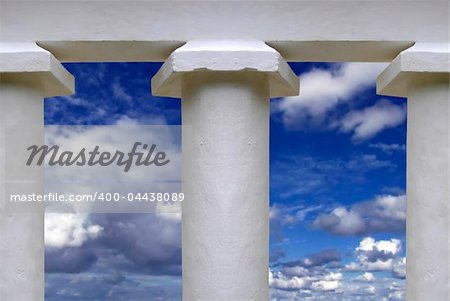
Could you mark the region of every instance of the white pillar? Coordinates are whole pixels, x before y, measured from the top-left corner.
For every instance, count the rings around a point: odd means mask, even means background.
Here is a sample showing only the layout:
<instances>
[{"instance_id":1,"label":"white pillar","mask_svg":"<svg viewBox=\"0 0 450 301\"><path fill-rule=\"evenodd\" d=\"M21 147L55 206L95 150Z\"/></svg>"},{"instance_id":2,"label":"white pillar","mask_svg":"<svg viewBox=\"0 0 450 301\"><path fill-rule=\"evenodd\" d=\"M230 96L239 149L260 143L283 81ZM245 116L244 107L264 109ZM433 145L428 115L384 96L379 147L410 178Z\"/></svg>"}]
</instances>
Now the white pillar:
<instances>
[{"instance_id":1,"label":"white pillar","mask_svg":"<svg viewBox=\"0 0 450 301\"><path fill-rule=\"evenodd\" d=\"M51 54L37 47L33 44L8 44L0 47L0 170L0 300L44 301L44 207L34 204L29 207L15 207L9 204L8 188L13 186L15 192L32 193L43 193L43 179L42 168L25 167L25 162L18 162L26 150L21 148L16 150L17 145L23 144L44 143L44 130L43 107L44 96L69 94L73 92L73 79L57 62Z\"/></svg>"},{"instance_id":2,"label":"white pillar","mask_svg":"<svg viewBox=\"0 0 450 301\"><path fill-rule=\"evenodd\" d=\"M153 80L153 92L159 95L182 97L183 149L183 191L186 195L182 210L182 229L183 301L257 301L268 300L269 228L269 97L298 94L298 80L276 51L261 42L225 41L206 41L201 42L191 42L175 51Z\"/></svg>"},{"instance_id":3,"label":"white pillar","mask_svg":"<svg viewBox=\"0 0 450 301\"><path fill-rule=\"evenodd\" d=\"M449 191L450 179L449 175L450 165L450 112L449 85L448 81L443 83L439 82L412 86L408 93L408 136L407 185L408 203L407 226L407 278L409 282L407 288L407 300L440 300L445 301L450 300L450 269L450 225L449 221L450 213L450 196Z\"/></svg>"},{"instance_id":4,"label":"white pillar","mask_svg":"<svg viewBox=\"0 0 450 301\"><path fill-rule=\"evenodd\" d=\"M1 269L0 288L1 300L43 300L44 292L43 280L44 270L44 240L43 209L40 213L37 207L33 213L24 213L8 212L6 208L7 197L4 193L0 211L0 265ZM6 153L10 154L14 149L9 148L7 141L8 130L17 127L18 132L25 130L35 131L35 127L43 127L43 94L38 82L18 83L6 81L1 79L0 94L1 127L0 131L1 143L1 155L0 163L2 170L1 191L5 193L7 174L6 167ZM35 174L30 177L22 173L18 175L34 181L32 189L37 193L42 193L42 178Z\"/></svg>"},{"instance_id":5,"label":"white pillar","mask_svg":"<svg viewBox=\"0 0 450 301\"><path fill-rule=\"evenodd\" d=\"M247 73L220 73L208 74L203 72L187 75L184 80L182 98L182 115L183 125L189 127L187 135L183 135L183 190L187 196L187 200L183 205L183 270L184 300L268 300L268 280L269 210L268 198L269 176L269 88L267 75Z\"/></svg>"},{"instance_id":6,"label":"white pillar","mask_svg":"<svg viewBox=\"0 0 450 301\"><path fill-rule=\"evenodd\" d=\"M381 93L396 96L408 97L407 142L407 236L406 301L446 301L450 300L450 101L448 48L425 45L418 45L401 54L384 72L379 78L378 85Z\"/></svg>"}]
</instances>

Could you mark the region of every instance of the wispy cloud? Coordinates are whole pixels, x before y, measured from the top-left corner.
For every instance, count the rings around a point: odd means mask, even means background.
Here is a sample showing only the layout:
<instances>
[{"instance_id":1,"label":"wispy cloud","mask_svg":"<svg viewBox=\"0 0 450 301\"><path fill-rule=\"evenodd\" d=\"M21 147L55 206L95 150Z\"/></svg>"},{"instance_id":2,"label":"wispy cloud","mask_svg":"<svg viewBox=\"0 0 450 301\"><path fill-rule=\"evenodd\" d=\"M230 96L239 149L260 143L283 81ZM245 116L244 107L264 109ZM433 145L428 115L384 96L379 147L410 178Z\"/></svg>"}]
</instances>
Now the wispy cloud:
<instances>
[{"instance_id":1,"label":"wispy cloud","mask_svg":"<svg viewBox=\"0 0 450 301\"><path fill-rule=\"evenodd\" d=\"M45 103L45 124L113 124L125 115L131 118L138 120L140 124L178 124L181 118L179 101L162 99L151 95L149 80L152 75L151 73L156 71L155 64L131 63L86 63L82 64L64 64L72 72L76 80L76 95L48 98Z\"/></svg>"},{"instance_id":2,"label":"wispy cloud","mask_svg":"<svg viewBox=\"0 0 450 301\"><path fill-rule=\"evenodd\" d=\"M376 143L374 144L370 144L369 147L380 150L387 154L392 154L396 152L405 152L406 150L406 145L404 144L395 144L397 143L391 144L380 143Z\"/></svg>"},{"instance_id":3,"label":"wispy cloud","mask_svg":"<svg viewBox=\"0 0 450 301\"><path fill-rule=\"evenodd\" d=\"M342 132L352 134L353 141L360 142L371 138L386 129L398 126L405 121L405 109L403 105L397 105L383 99L379 100L375 105L359 109L354 109L354 101L359 98L366 90L375 86L376 78L387 65L383 63L346 63L344 64L332 64L326 69L315 68L310 71L300 75L301 88L299 96L285 98L274 105L274 113L281 114L281 119L286 128L293 131L322 130L338 130Z\"/></svg>"},{"instance_id":4,"label":"wispy cloud","mask_svg":"<svg viewBox=\"0 0 450 301\"><path fill-rule=\"evenodd\" d=\"M307 206L303 205L293 206L285 206L278 204L274 204L270 209L270 217L271 221L275 221L280 223L284 226L293 226L303 221L309 213L320 211L319 210L323 209L324 205L319 205Z\"/></svg>"},{"instance_id":5,"label":"wispy cloud","mask_svg":"<svg viewBox=\"0 0 450 301\"><path fill-rule=\"evenodd\" d=\"M326 160L310 156L300 156L284 158L274 162L272 169L271 188L276 191L278 197L283 198L317 195L323 195L342 185L347 184L363 183L366 179L366 175L371 171L378 170L385 170L389 173L396 168L396 164L390 161L380 159L374 154L356 154L350 159L345 160L341 158Z\"/></svg>"},{"instance_id":6,"label":"wispy cloud","mask_svg":"<svg viewBox=\"0 0 450 301\"><path fill-rule=\"evenodd\" d=\"M327 115L340 104L350 101L353 96L367 88L373 86L379 73L385 68L386 64L372 63L348 63L346 64L337 64L333 65L328 69L314 69L300 76L300 96L290 97L284 98L279 105L279 110L283 112L283 120L286 126L291 129L304 129L310 126L320 126L326 121Z\"/></svg>"},{"instance_id":7,"label":"wispy cloud","mask_svg":"<svg viewBox=\"0 0 450 301\"><path fill-rule=\"evenodd\" d=\"M352 141L359 142L372 138L378 133L385 129L395 127L403 123L406 119L406 107L402 105L396 105L387 100L381 100L373 106L365 108L361 110L355 110L348 113L339 121L339 127L341 132L348 133L352 133Z\"/></svg>"}]
</instances>

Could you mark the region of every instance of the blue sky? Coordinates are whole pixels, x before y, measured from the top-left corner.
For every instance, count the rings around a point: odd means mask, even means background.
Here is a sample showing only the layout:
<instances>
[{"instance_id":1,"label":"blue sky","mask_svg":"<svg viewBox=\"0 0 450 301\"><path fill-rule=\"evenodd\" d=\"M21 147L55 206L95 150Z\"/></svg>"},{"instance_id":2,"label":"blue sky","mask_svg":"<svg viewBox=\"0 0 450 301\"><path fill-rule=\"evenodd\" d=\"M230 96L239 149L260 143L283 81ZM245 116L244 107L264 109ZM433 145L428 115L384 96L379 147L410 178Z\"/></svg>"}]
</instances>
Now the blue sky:
<instances>
[{"instance_id":1,"label":"blue sky","mask_svg":"<svg viewBox=\"0 0 450 301\"><path fill-rule=\"evenodd\" d=\"M403 300L405 241L406 99L377 96L375 90L375 78L385 64L337 63L291 63L292 68L301 77L301 96L271 100L271 134L270 147L271 259L270 270L271 300ZM181 300L181 239L179 219L144 214L93 214L89 216L66 216L47 215L46 223L46 300ZM181 124L180 99L152 97L148 82L162 64L156 63L73 63L64 65L76 78L77 94L47 99L45 103L45 121L47 125L60 124L101 125L129 121L141 124Z\"/></svg>"}]
</instances>

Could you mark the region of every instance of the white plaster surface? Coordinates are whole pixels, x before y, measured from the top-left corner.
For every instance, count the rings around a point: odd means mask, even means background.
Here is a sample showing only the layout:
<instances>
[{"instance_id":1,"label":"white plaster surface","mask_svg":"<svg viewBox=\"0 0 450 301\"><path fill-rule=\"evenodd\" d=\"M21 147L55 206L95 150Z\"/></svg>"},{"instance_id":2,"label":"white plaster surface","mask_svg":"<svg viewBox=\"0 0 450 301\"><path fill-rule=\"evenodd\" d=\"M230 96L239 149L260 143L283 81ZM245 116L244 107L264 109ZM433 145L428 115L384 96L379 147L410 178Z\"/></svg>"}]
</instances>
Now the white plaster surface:
<instances>
[{"instance_id":1,"label":"white plaster surface","mask_svg":"<svg viewBox=\"0 0 450 301\"><path fill-rule=\"evenodd\" d=\"M17 147L18 145L33 144L41 145L44 140L44 129L43 102L45 96L52 96L70 94L74 92L74 80L72 76L56 59L50 52L39 47L34 43L1 43L0 49L0 186L0 300L29 301L44 301L44 214L43 207L35 204L29 206L28 210L11 210L7 205L9 193L43 193L43 168L26 166L23 159L26 152L26 147Z\"/></svg>"},{"instance_id":2,"label":"white plaster surface","mask_svg":"<svg viewBox=\"0 0 450 301\"><path fill-rule=\"evenodd\" d=\"M269 179L269 132L270 96L276 96L297 94L299 87L298 79L277 51L262 42L251 40L227 41L198 41L190 42L176 50L165 63L152 80L152 92L158 95L181 97L183 130L182 143L183 169L183 191L186 195L182 210L183 301L255 301L268 300L269 228L269 205L268 201Z\"/></svg>"},{"instance_id":3,"label":"white plaster surface","mask_svg":"<svg viewBox=\"0 0 450 301\"><path fill-rule=\"evenodd\" d=\"M56 96L70 94L74 93L74 78L60 63L51 53L33 43L0 43L0 73L3 78L9 78L14 77L15 81L26 80L39 80L42 86L45 96Z\"/></svg>"},{"instance_id":4,"label":"white plaster surface","mask_svg":"<svg viewBox=\"0 0 450 301\"><path fill-rule=\"evenodd\" d=\"M374 61L389 61L414 42L440 42L449 40L448 1L423 0L419 1L335 1L280 1L276 0L252 1L81 1L74 0L62 1L41 0L24 1L0 1L0 42L36 42L53 52L61 61L136 61L161 61L168 57L173 50L184 42L197 39L211 40L216 39L257 39L266 42L277 49L288 61L328 61L331 57L337 61L357 60Z\"/></svg>"},{"instance_id":5,"label":"white plaster surface","mask_svg":"<svg viewBox=\"0 0 450 301\"><path fill-rule=\"evenodd\" d=\"M386 95L408 97L407 142L407 232L406 301L446 301L450 300L450 87L450 76L449 43L419 43L399 55L377 79L377 92Z\"/></svg>"},{"instance_id":6,"label":"white plaster surface","mask_svg":"<svg viewBox=\"0 0 450 301\"><path fill-rule=\"evenodd\" d=\"M176 50L172 54L152 80L152 90L153 94L161 96L181 97L181 79L184 74L197 71L204 72L236 72L253 71L267 74L270 78L270 97L276 97L298 95L299 91L299 82L297 77L287 63L280 55L277 51L260 41L248 40L235 40L231 41L223 40L216 40L210 41L198 40L196 41L191 41Z\"/></svg>"},{"instance_id":7,"label":"white plaster surface","mask_svg":"<svg viewBox=\"0 0 450 301\"><path fill-rule=\"evenodd\" d=\"M408 96L408 192L407 301L449 301L450 241L449 179L450 167L449 93L448 82L449 1L259 1L238 2L197 1L57 1L30 1L0 1L0 68L2 79L0 106L0 166L5 166L5 125L17 119L29 126L42 127L42 96L62 95L73 92L73 79L62 68L50 52L62 61L162 61L178 47L191 40L261 40L277 50L289 61L389 61L416 42L414 47L400 54L378 79L379 93L397 96ZM183 300L216 301L268 300L268 140L269 96L294 95L298 87L279 55L260 43L246 44L244 52L219 44L189 44L175 52L187 61L170 58L155 79L154 91L160 95L183 96L183 123L192 129L183 133L184 162L183 175L187 197L183 210ZM8 214L0 206L0 300L43 300L43 219L41 214ZM5 169L1 168L0 191L4 192ZM286 88L277 93L276 84ZM51 52L37 48L36 43ZM238 54L236 64L231 56Z\"/></svg>"},{"instance_id":8,"label":"white plaster surface","mask_svg":"<svg viewBox=\"0 0 450 301\"><path fill-rule=\"evenodd\" d=\"M448 80L440 83L424 82L411 85L408 95L407 179L407 262L406 301L450 301L450 93Z\"/></svg>"},{"instance_id":9,"label":"white plaster surface","mask_svg":"<svg viewBox=\"0 0 450 301\"><path fill-rule=\"evenodd\" d=\"M183 146L183 190L187 198L183 201L182 230L183 301L259 301L268 300L269 227L269 205L268 201L269 179L269 86L268 76L262 73L250 72L225 73L221 72L199 72L186 75L183 79L182 94Z\"/></svg>"},{"instance_id":10,"label":"white plaster surface","mask_svg":"<svg viewBox=\"0 0 450 301\"><path fill-rule=\"evenodd\" d=\"M380 75L377 80L377 93L385 95L397 96L402 97L406 97L408 93L409 83L423 79L426 80L433 78L438 81L442 78L447 78L450 71L450 43L418 43L398 55L393 61Z\"/></svg>"},{"instance_id":11,"label":"white plaster surface","mask_svg":"<svg viewBox=\"0 0 450 301\"><path fill-rule=\"evenodd\" d=\"M35 81L16 83L2 78L0 89L0 212L0 300L11 301L44 301L44 216L43 207L35 207L33 213L19 213L7 210L6 203L6 180L24 180L28 182L22 187L24 191L32 190L37 193L42 193L43 185L42 171L36 169L32 171L28 168L18 168L6 173L8 164L6 154L20 151L11 148L11 144L7 143L8 139L23 140L30 133L34 133L29 143L39 142L43 143L44 136L43 127L43 94L41 84ZM15 129L14 133L10 132L11 127ZM14 185L20 188L21 184Z\"/></svg>"}]
</instances>

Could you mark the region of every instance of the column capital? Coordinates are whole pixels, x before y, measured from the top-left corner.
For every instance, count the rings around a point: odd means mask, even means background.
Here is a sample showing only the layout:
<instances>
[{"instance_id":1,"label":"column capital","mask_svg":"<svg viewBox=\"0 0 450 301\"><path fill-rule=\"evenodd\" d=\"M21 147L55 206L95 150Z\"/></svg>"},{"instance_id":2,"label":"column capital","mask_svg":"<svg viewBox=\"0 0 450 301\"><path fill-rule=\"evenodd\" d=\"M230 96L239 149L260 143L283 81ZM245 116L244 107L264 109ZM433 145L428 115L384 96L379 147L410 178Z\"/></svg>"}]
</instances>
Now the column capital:
<instances>
[{"instance_id":1,"label":"column capital","mask_svg":"<svg viewBox=\"0 0 450 301\"><path fill-rule=\"evenodd\" d=\"M38 46L34 43L0 43L0 74L1 78L13 81L35 81L40 82L43 88L43 95L47 97L74 94L74 78L50 52Z\"/></svg>"},{"instance_id":2,"label":"column capital","mask_svg":"<svg viewBox=\"0 0 450 301\"><path fill-rule=\"evenodd\" d=\"M265 73L269 76L270 82L270 97L277 97L298 95L299 91L299 80L285 60L278 52L261 41L249 40L197 40L188 42L184 45L173 52L158 72L152 79L152 91L154 95L174 97L181 97L181 81L182 75L192 72L256 72Z\"/></svg>"},{"instance_id":3,"label":"column capital","mask_svg":"<svg viewBox=\"0 0 450 301\"><path fill-rule=\"evenodd\" d=\"M403 97L408 97L408 89L411 84L417 85L421 82L431 83L432 82L449 82L450 66L450 43L418 43L398 55L379 76L377 80L377 93L383 95Z\"/></svg>"}]
</instances>

